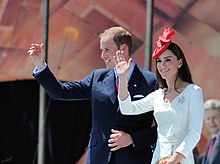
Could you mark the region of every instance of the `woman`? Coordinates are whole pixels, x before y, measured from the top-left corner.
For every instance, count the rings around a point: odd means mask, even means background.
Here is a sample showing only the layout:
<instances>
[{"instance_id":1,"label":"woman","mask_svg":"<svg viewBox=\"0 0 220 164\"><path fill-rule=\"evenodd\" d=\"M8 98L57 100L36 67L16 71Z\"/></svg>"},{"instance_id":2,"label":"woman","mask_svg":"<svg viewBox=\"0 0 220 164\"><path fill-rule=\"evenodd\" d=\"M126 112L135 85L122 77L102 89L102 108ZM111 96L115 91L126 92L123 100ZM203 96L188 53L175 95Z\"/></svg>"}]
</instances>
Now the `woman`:
<instances>
[{"instance_id":1,"label":"woman","mask_svg":"<svg viewBox=\"0 0 220 164\"><path fill-rule=\"evenodd\" d=\"M119 77L119 96L118 94L120 109L123 115L136 115L154 110L154 115L158 125L158 138L156 147L153 155L152 164L158 163L166 158L167 160L166 164L176 164L180 162L182 164L194 164L193 153L193 149L197 144L200 138L202 128L204 108L202 89L193 83L187 62L182 51L179 46L171 41L171 36L175 34L175 31L165 26L163 34L159 38L156 49L154 50L153 57L156 61L156 74L159 86L159 89L140 100L131 102L131 98L127 89L127 74L129 71L132 59L126 62L123 57L123 51L118 51L116 54L115 61L117 73Z\"/></svg>"}]
</instances>

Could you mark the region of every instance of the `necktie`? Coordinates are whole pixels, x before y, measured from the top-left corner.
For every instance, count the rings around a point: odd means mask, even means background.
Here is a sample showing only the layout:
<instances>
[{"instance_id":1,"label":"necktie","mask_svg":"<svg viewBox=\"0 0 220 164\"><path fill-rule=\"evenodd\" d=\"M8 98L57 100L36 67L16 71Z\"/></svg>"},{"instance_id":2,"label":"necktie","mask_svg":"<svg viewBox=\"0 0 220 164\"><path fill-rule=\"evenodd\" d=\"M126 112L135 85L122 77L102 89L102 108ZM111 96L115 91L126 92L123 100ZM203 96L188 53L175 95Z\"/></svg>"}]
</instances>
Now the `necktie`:
<instances>
[{"instance_id":1,"label":"necktie","mask_svg":"<svg viewBox=\"0 0 220 164\"><path fill-rule=\"evenodd\" d=\"M215 143L216 137L213 137L210 142L209 149L208 147L207 157L205 158L209 158L210 155L212 151L214 143Z\"/></svg>"}]
</instances>

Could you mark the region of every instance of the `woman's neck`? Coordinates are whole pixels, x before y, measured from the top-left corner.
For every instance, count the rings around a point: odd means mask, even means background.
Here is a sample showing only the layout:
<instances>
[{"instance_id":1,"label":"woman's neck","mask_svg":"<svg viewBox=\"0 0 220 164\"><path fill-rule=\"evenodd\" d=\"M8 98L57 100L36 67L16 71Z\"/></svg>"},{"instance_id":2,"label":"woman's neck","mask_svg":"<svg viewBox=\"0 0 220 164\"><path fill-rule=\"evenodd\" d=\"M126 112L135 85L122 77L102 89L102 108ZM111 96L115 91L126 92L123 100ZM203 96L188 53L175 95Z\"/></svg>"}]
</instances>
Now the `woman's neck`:
<instances>
[{"instance_id":1,"label":"woman's neck","mask_svg":"<svg viewBox=\"0 0 220 164\"><path fill-rule=\"evenodd\" d=\"M167 81L167 87L168 85L166 92L172 92L177 90L177 92L179 88L180 89L185 88L188 84L188 83L184 81L179 78L175 81L176 80L169 80L171 81L167 80L166 83Z\"/></svg>"}]
</instances>

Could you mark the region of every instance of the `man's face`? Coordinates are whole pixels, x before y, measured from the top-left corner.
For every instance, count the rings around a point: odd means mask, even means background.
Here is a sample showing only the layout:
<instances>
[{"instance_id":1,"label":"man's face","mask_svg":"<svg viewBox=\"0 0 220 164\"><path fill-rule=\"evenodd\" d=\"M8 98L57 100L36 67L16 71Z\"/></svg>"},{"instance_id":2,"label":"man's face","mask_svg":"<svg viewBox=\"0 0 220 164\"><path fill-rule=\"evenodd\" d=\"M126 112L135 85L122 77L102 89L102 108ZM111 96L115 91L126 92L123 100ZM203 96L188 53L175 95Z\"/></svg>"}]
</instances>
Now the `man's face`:
<instances>
[{"instance_id":1,"label":"man's face","mask_svg":"<svg viewBox=\"0 0 220 164\"><path fill-rule=\"evenodd\" d=\"M205 112L205 123L207 128L211 133L212 134L217 134L219 132L220 126L220 111L215 109L211 109L206 111Z\"/></svg>"},{"instance_id":2,"label":"man's face","mask_svg":"<svg viewBox=\"0 0 220 164\"><path fill-rule=\"evenodd\" d=\"M101 57L104 61L107 69L108 68L114 68L115 64L114 62L114 58L112 58L116 55L116 51L118 50L117 46L113 40L112 38L104 37L103 36L100 40Z\"/></svg>"}]
</instances>

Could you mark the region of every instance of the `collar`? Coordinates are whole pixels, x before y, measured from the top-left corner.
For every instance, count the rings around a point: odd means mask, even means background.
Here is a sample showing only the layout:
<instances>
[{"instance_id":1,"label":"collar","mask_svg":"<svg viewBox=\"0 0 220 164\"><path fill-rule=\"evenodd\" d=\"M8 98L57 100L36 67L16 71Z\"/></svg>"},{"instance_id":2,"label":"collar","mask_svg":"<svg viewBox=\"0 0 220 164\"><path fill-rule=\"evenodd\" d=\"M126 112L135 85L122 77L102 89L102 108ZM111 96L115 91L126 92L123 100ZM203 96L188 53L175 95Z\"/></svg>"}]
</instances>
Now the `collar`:
<instances>
[{"instance_id":1,"label":"collar","mask_svg":"<svg viewBox=\"0 0 220 164\"><path fill-rule=\"evenodd\" d=\"M219 132L216 134L212 134L212 138L216 137L220 137L220 129Z\"/></svg>"}]
</instances>

